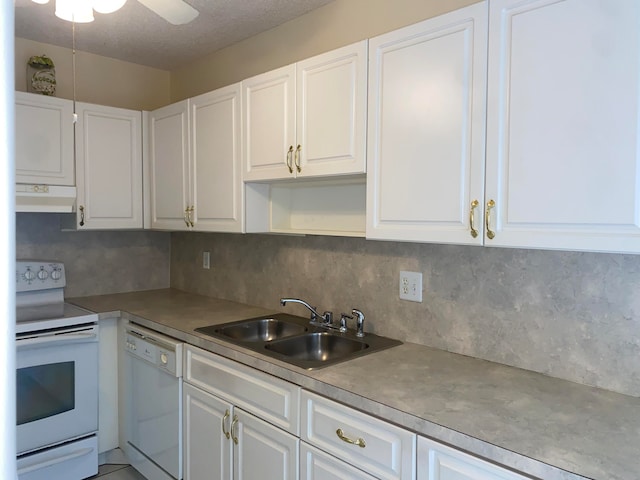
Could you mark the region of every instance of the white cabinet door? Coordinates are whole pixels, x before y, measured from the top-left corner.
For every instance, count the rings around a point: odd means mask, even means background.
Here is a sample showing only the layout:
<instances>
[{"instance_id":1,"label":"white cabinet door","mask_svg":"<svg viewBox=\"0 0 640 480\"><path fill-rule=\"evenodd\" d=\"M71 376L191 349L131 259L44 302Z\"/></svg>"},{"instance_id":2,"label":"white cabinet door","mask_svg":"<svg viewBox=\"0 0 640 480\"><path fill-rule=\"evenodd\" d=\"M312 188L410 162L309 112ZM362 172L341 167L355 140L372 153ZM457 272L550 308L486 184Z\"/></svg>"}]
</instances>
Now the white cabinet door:
<instances>
[{"instance_id":1,"label":"white cabinet door","mask_svg":"<svg viewBox=\"0 0 640 480\"><path fill-rule=\"evenodd\" d=\"M355 468L341 460L325 453L320 450L309 445L301 441L300 451L300 480L375 480L375 477Z\"/></svg>"},{"instance_id":2,"label":"white cabinet door","mask_svg":"<svg viewBox=\"0 0 640 480\"><path fill-rule=\"evenodd\" d=\"M418 436L418 459L417 480L527 480L523 476L441 444Z\"/></svg>"},{"instance_id":3,"label":"white cabinet door","mask_svg":"<svg viewBox=\"0 0 640 480\"><path fill-rule=\"evenodd\" d=\"M187 220L187 210L190 206L189 201L188 102L185 100L151 112L149 118L149 136L151 208L151 228L158 229L185 230L189 228Z\"/></svg>"},{"instance_id":4,"label":"white cabinet door","mask_svg":"<svg viewBox=\"0 0 640 480\"><path fill-rule=\"evenodd\" d=\"M234 409L234 416L237 420L232 428L232 436L234 443L234 480L263 480L267 479L288 480L298 480L299 439L252 415L239 409Z\"/></svg>"},{"instance_id":5,"label":"white cabinet door","mask_svg":"<svg viewBox=\"0 0 640 480\"><path fill-rule=\"evenodd\" d=\"M76 108L78 119L76 133L77 205L77 226L81 229L143 228L142 167L142 117L140 111L136 111L81 103L77 103Z\"/></svg>"},{"instance_id":6,"label":"white cabinet door","mask_svg":"<svg viewBox=\"0 0 640 480\"><path fill-rule=\"evenodd\" d=\"M489 227L496 237L485 240L486 245L601 251L640 252L640 156L639 152L640 44L640 3L632 1L564 0L491 0L490 17L486 200L496 202L490 212Z\"/></svg>"},{"instance_id":7,"label":"white cabinet door","mask_svg":"<svg viewBox=\"0 0 640 480\"><path fill-rule=\"evenodd\" d=\"M367 238L442 243L482 244L482 204L484 196L484 177L487 5L483 2L375 38L370 40L367 190Z\"/></svg>"},{"instance_id":8,"label":"white cabinet door","mask_svg":"<svg viewBox=\"0 0 640 480\"><path fill-rule=\"evenodd\" d=\"M241 175L242 168L241 147L241 83L233 85L189 99L191 120L190 128L191 142L190 146L192 183L191 188L192 204L194 208L192 216L195 231L243 232L244 226L244 190Z\"/></svg>"},{"instance_id":9,"label":"white cabinet door","mask_svg":"<svg viewBox=\"0 0 640 480\"><path fill-rule=\"evenodd\" d=\"M184 480L200 480L212 478L227 480L231 480L232 454L232 443L226 435L231 424L231 416L233 412L231 404L220 399L184 382L183 387L183 450Z\"/></svg>"},{"instance_id":10,"label":"white cabinet door","mask_svg":"<svg viewBox=\"0 0 640 480\"><path fill-rule=\"evenodd\" d=\"M75 185L74 170L74 140L73 101L52 97L21 92L15 92L16 135L15 154L17 183L56 185L64 185L71 186Z\"/></svg>"},{"instance_id":11,"label":"white cabinet door","mask_svg":"<svg viewBox=\"0 0 640 480\"><path fill-rule=\"evenodd\" d=\"M242 82L243 94L243 160L244 168L243 177L245 181L290 178L294 176L295 124L295 65L290 65L251 78Z\"/></svg>"},{"instance_id":12,"label":"white cabinet door","mask_svg":"<svg viewBox=\"0 0 640 480\"><path fill-rule=\"evenodd\" d=\"M297 82L296 87L296 101L297 141L294 159L297 176L325 176L365 172L366 158L366 114L367 92L367 41L363 41L296 63Z\"/></svg>"},{"instance_id":13,"label":"white cabinet door","mask_svg":"<svg viewBox=\"0 0 640 480\"><path fill-rule=\"evenodd\" d=\"M314 177L360 173L365 171L366 130L367 42L362 41L243 81L244 181L257 181L293 178L299 176Z\"/></svg>"}]
</instances>

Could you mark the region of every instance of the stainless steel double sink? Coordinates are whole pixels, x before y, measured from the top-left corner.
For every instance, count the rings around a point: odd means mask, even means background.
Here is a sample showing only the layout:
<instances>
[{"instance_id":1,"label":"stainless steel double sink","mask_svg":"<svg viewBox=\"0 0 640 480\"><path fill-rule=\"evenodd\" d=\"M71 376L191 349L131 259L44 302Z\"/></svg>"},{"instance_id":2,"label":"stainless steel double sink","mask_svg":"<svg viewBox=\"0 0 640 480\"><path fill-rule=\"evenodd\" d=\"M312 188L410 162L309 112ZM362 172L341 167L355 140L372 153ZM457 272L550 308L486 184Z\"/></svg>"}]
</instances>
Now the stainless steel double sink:
<instances>
[{"instance_id":1,"label":"stainless steel double sink","mask_svg":"<svg viewBox=\"0 0 640 480\"><path fill-rule=\"evenodd\" d=\"M309 320L302 317L281 313L277 314L197 328L197 332L233 343L302 368L311 370L324 367L365 355L401 344L400 341L368 333L363 337L358 337L352 332L341 333L335 330L310 325Z\"/></svg>"}]
</instances>

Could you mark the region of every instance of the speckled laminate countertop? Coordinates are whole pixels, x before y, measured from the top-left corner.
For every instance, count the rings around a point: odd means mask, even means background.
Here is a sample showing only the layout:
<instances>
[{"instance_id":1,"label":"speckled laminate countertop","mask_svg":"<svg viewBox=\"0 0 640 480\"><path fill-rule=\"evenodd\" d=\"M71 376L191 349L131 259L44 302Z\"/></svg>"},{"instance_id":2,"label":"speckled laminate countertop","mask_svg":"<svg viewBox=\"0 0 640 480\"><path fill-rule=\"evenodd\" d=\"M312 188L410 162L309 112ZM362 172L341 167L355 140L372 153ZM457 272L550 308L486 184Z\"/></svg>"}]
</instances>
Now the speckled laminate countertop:
<instances>
[{"instance_id":1,"label":"speckled laminate countertop","mask_svg":"<svg viewBox=\"0 0 640 480\"><path fill-rule=\"evenodd\" d=\"M640 399L549 377L536 373L409 343L319 370L307 371L228 343L194 332L195 328L273 313L273 311L170 289L68 299L72 303L100 314L100 318L119 316L274 375L426 436L480 456L536 478L547 480L591 479L600 480L640 480Z\"/></svg>"}]
</instances>

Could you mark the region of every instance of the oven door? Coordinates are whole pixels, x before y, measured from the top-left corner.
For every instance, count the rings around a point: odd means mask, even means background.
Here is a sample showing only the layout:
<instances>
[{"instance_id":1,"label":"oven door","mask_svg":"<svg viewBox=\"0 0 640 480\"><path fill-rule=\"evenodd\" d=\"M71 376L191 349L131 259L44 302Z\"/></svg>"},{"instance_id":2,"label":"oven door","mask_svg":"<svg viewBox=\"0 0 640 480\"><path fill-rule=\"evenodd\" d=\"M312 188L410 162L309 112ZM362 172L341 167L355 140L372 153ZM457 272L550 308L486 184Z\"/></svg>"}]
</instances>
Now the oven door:
<instances>
[{"instance_id":1,"label":"oven door","mask_svg":"<svg viewBox=\"0 0 640 480\"><path fill-rule=\"evenodd\" d=\"M21 454L95 432L98 427L98 324L89 324L22 334L16 339L17 355L17 453Z\"/></svg>"}]
</instances>

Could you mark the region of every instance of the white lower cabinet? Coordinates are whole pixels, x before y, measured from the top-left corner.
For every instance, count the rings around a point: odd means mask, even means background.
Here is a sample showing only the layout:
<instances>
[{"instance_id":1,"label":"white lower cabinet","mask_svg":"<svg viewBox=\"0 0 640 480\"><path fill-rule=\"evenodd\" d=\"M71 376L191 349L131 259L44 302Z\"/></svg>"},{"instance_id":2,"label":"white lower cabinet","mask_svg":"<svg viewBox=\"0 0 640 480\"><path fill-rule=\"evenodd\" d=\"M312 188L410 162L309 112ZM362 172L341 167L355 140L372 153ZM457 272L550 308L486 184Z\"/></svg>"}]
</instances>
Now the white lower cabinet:
<instances>
[{"instance_id":1,"label":"white lower cabinet","mask_svg":"<svg viewBox=\"0 0 640 480\"><path fill-rule=\"evenodd\" d=\"M348 463L381 480L411 480L415 478L416 458L416 434L333 401L304 390L301 395L301 440ZM328 474L319 478L333 478ZM353 478L370 478L362 476Z\"/></svg>"},{"instance_id":2,"label":"white lower cabinet","mask_svg":"<svg viewBox=\"0 0 640 480\"><path fill-rule=\"evenodd\" d=\"M350 465L343 461L305 443L301 441L300 454L300 480L376 480L374 477Z\"/></svg>"},{"instance_id":3,"label":"white lower cabinet","mask_svg":"<svg viewBox=\"0 0 640 480\"><path fill-rule=\"evenodd\" d=\"M184 480L191 480L211 478L231 479L232 451L232 445L222 431L222 425L227 422L232 408L231 404L186 383L183 386L183 449Z\"/></svg>"},{"instance_id":4,"label":"white lower cabinet","mask_svg":"<svg viewBox=\"0 0 640 480\"><path fill-rule=\"evenodd\" d=\"M183 392L184 424L184 479L189 480L223 479L252 480L274 479L293 480L298 479L298 438L219 398L185 383Z\"/></svg>"},{"instance_id":5,"label":"white lower cabinet","mask_svg":"<svg viewBox=\"0 0 640 480\"><path fill-rule=\"evenodd\" d=\"M234 445L234 470L233 479L238 480L258 480L271 479L294 480L298 479L299 440L300 439L240 409L234 409L231 431L231 440Z\"/></svg>"},{"instance_id":6,"label":"white lower cabinet","mask_svg":"<svg viewBox=\"0 0 640 480\"><path fill-rule=\"evenodd\" d=\"M297 480L299 472L299 387L246 366L192 346L185 348L185 370L183 393L184 480L208 480L213 478L224 480L261 480L268 479Z\"/></svg>"},{"instance_id":7,"label":"white lower cabinet","mask_svg":"<svg viewBox=\"0 0 640 480\"><path fill-rule=\"evenodd\" d=\"M501 467L423 437L418 437L418 459L417 480L525 480L530 477L525 477Z\"/></svg>"}]
</instances>

